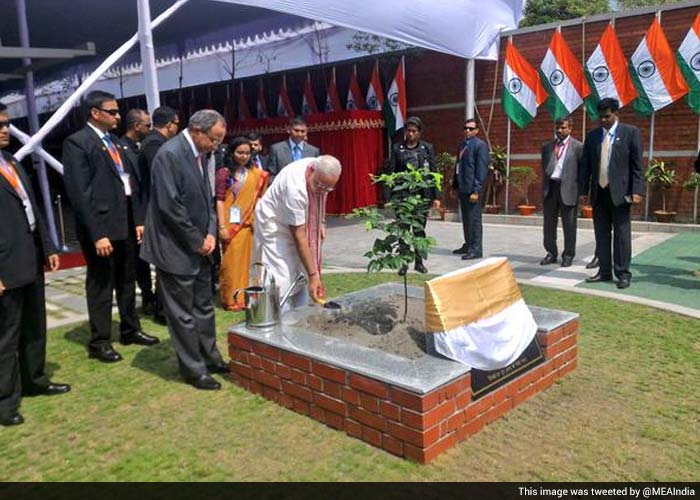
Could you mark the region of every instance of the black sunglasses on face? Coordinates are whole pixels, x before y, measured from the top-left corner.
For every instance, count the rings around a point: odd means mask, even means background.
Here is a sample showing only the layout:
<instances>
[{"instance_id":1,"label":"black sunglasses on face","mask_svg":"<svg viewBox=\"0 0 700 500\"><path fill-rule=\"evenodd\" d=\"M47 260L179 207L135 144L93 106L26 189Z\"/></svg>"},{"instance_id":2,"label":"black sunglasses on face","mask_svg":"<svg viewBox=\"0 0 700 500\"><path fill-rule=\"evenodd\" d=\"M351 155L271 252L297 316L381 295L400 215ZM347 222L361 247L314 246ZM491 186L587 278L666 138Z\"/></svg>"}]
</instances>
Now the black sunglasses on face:
<instances>
[{"instance_id":1,"label":"black sunglasses on face","mask_svg":"<svg viewBox=\"0 0 700 500\"><path fill-rule=\"evenodd\" d=\"M477 130L479 128L477 127L464 126L464 130L471 131Z\"/></svg>"},{"instance_id":2,"label":"black sunglasses on face","mask_svg":"<svg viewBox=\"0 0 700 500\"><path fill-rule=\"evenodd\" d=\"M98 109L100 111L104 112L112 116L115 116L119 114L119 110L117 109L111 109L95 108Z\"/></svg>"},{"instance_id":3,"label":"black sunglasses on face","mask_svg":"<svg viewBox=\"0 0 700 500\"><path fill-rule=\"evenodd\" d=\"M6 127L9 128L10 126L10 121L0 121L0 129L2 129Z\"/></svg>"}]
</instances>

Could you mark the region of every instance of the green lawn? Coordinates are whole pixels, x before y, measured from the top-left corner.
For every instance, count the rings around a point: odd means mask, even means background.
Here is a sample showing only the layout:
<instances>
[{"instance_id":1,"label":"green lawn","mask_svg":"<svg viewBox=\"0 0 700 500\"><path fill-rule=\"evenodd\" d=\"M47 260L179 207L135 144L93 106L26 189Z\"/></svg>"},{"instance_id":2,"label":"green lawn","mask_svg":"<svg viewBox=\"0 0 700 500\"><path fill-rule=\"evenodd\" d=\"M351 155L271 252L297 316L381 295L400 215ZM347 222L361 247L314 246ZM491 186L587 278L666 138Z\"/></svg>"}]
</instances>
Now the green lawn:
<instances>
[{"instance_id":1,"label":"green lawn","mask_svg":"<svg viewBox=\"0 0 700 500\"><path fill-rule=\"evenodd\" d=\"M108 366L87 359L84 348L87 332L86 324L50 331L48 367L55 380L73 384L72 393L55 398L25 398L21 410L27 422L15 428L0 428L0 476L1 480L88 481L266 481L289 480L318 481L370 480L381 481L417 481L662 480L697 480L700 463L700 389L700 321L635 305L570 293L523 287L527 303L580 312L579 369L425 467L402 460L246 392L225 380L222 392L196 391L179 380L175 358L164 328L145 322L145 329L166 341L154 348L118 347L126 361ZM328 275L327 282L330 296L387 281L390 276ZM218 312L219 348L226 353L226 326L241 319L241 314Z\"/></svg>"}]
</instances>

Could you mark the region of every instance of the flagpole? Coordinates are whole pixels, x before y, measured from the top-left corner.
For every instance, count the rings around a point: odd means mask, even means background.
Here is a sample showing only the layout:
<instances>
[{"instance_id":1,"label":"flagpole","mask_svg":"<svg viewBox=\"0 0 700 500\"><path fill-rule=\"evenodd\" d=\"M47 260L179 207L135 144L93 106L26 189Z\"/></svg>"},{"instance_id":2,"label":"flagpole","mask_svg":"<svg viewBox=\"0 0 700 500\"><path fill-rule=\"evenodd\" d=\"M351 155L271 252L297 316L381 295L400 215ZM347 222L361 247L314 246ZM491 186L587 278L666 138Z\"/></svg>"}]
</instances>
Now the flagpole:
<instances>
[{"instance_id":1,"label":"flagpole","mask_svg":"<svg viewBox=\"0 0 700 500\"><path fill-rule=\"evenodd\" d=\"M582 56L581 61L585 68L586 62L585 51L586 29L586 19L585 15L582 19L582 47L581 52ZM587 111L585 102L583 103L582 118L582 138L585 138L586 134Z\"/></svg>"},{"instance_id":2,"label":"flagpole","mask_svg":"<svg viewBox=\"0 0 700 500\"><path fill-rule=\"evenodd\" d=\"M511 120L512 119L508 118L507 123L507 148L506 155L507 153L506 164L506 182L505 201L505 205L504 212L507 216L509 208L509 181L510 173L511 153L510 155L511 147Z\"/></svg>"},{"instance_id":3,"label":"flagpole","mask_svg":"<svg viewBox=\"0 0 700 500\"><path fill-rule=\"evenodd\" d=\"M652 112L651 118L650 135L649 163L650 166L653 159L654 140L655 126L655 112ZM645 211L645 221L648 221L649 203L649 198L650 192L649 183L646 183L646 188Z\"/></svg>"}]
</instances>

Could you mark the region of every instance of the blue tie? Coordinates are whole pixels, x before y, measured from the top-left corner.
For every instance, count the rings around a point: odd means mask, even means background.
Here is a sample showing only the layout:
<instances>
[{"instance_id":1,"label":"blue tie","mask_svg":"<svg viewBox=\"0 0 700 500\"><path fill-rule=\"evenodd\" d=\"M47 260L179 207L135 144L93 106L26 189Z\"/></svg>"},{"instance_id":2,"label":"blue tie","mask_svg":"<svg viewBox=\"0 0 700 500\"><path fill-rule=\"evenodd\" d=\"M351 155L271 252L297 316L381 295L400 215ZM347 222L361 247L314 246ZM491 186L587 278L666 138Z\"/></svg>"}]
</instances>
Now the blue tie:
<instances>
[{"instance_id":1,"label":"blue tie","mask_svg":"<svg viewBox=\"0 0 700 500\"><path fill-rule=\"evenodd\" d=\"M302 152L301 148L298 144L294 146L293 151L293 160L296 161L301 159L302 157Z\"/></svg>"}]
</instances>

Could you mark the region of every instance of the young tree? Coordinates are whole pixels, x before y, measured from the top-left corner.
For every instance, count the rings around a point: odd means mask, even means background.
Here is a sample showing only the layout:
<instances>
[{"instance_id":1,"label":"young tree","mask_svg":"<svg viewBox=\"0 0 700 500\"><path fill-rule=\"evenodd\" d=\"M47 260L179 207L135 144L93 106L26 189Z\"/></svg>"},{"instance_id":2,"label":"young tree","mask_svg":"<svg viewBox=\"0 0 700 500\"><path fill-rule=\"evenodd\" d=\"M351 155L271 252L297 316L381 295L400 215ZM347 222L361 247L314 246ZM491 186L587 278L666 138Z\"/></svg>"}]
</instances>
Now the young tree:
<instances>
[{"instance_id":1,"label":"young tree","mask_svg":"<svg viewBox=\"0 0 700 500\"><path fill-rule=\"evenodd\" d=\"M523 18L520 24L521 27L554 22L590 15L606 13L610 11L608 0L528 0L525 9Z\"/></svg>"}]
</instances>

